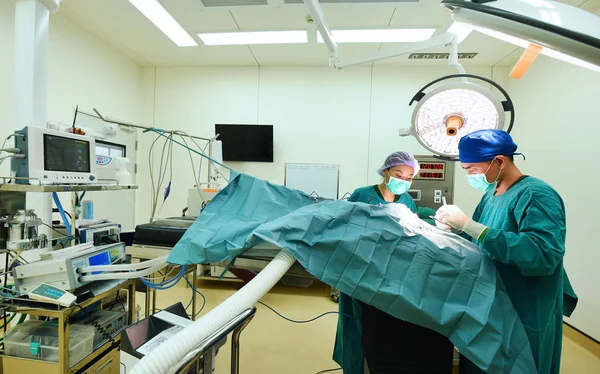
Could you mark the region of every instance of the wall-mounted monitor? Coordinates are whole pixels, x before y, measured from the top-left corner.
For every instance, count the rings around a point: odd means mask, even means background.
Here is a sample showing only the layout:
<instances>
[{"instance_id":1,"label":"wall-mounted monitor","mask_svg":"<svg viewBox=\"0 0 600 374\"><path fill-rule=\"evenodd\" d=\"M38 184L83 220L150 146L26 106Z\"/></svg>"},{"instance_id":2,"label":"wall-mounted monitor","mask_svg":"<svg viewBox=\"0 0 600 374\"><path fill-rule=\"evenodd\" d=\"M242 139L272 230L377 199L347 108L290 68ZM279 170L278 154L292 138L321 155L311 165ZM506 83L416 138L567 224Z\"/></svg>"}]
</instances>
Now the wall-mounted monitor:
<instances>
[{"instance_id":1,"label":"wall-mounted monitor","mask_svg":"<svg viewBox=\"0 0 600 374\"><path fill-rule=\"evenodd\" d=\"M223 161L265 162L273 162L273 125L245 125L223 124L215 124L215 134L219 135L218 140L222 140L222 147Z\"/></svg>"}]
</instances>

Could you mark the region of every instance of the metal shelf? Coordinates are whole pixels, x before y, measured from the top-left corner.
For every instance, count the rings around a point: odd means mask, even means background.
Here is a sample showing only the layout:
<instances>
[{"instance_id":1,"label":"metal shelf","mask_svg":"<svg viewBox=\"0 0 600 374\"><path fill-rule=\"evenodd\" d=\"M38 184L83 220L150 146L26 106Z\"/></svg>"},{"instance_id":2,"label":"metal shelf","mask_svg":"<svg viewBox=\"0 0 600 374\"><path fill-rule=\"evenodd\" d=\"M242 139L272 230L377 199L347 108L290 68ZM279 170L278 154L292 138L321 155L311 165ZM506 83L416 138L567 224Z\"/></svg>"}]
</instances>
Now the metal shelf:
<instances>
[{"instance_id":1,"label":"metal shelf","mask_svg":"<svg viewBox=\"0 0 600 374\"><path fill-rule=\"evenodd\" d=\"M0 192L8 191L13 192L72 192L95 191L105 191L128 190L138 189L138 185L99 185L95 184L85 185L32 185L10 184L0 184Z\"/></svg>"},{"instance_id":2,"label":"metal shelf","mask_svg":"<svg viewBox=\"0 0 600 374\"><path fill-rule=\"evenodd\" d=\"M12 312L30 315L51 317L54 318L67 318L85 308L101 300L113 292L130 287L135 284L135 280L125 280L109 289L85 301L70 307L64 307L55 302L18 298L6 299L0 302L0 307L6 308L8 312ZM133 317L133 313L129 316Z\"/></svg>"},{"instance_id":3,"label":"metal shelf","mask_svg":"<svg viewBox=\"0 0 600 374\"><path fill-rule=\"evenodd\" d=\"M134 323L135 311L135 286L136 280L126 280L121 283L77 305L66 308L55 303L16 299L5 300L0 305L8 311L35 316L40 316L56 318L58 325L58 362L52 362L9 356L0 354L0 363L5 373L28 372L42 372L46 374L66 374L73 373L84 368L95 359L111 348L112 342L108 341L74 366L70 368L69 361L70 348L69 341L69 334L70 316L101 300L117 290L128 289L128 301L129 309L127 314L128 324ZM120 341L120 335L113 340ZM118 354L116 358L112 359L118 361ZM101 363L102 367L107 363ZM109 357L107 362L111 362Z\"/></svg>"}]
</instances>

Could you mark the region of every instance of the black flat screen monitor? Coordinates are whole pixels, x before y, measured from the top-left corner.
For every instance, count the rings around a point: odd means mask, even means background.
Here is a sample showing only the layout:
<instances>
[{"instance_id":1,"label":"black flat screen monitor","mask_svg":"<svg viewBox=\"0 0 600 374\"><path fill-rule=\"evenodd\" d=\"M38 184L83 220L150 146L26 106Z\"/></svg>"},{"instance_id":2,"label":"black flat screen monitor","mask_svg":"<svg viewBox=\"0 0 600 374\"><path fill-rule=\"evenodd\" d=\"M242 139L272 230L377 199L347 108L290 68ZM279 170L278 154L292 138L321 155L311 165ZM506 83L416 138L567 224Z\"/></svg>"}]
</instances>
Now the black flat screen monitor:
<instances>
[{"instance_id":1,"label":"black flat screen monitor","mask_svg":"<svg viewBox=\"0 0 600 374\"><path fill-rule=\"evenodd\" d=\"M273 162L273 125L237 125L215 124L215 134L219 135L218 140L222 140L222 149L223 161L265 162Z\"/></svg>"}]
</instances>

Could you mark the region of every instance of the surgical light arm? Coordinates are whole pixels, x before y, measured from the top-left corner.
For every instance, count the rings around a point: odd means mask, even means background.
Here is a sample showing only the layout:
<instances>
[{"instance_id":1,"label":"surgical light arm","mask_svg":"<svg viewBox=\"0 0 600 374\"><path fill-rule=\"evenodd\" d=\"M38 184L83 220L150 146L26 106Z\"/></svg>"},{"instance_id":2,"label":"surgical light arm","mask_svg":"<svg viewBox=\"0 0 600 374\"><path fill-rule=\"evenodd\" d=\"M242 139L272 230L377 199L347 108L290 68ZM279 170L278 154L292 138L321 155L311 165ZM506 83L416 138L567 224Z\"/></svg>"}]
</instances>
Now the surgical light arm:
<instances>
[{"instance_id":1,"label":"surgical light arm","mask_svg":"<svg viewBox=\"0 0 600 374\"><path fill-rule=\"evenodd\" d=\"M457 42L457 37L452 33L447 32L424 41L416 43L411 43L394 48L387 49L376 53L349 60L343 60L338 58L339 52L337 43L333 40L333 36L329 27L324 17L322 8L318 0L303 0L306 6L313 19L316 27L329 51L329 66L340 70L344 68L378 61L430 49L451 45L451 51L449 59L449 65L458 69L459 73L464 74L464 69L458 61Z\"/></svg>"},{"instance_id":2,"label":"surgical light arm","mask_svg":"<svg viewBox=\"0 0 600 374\"><path fill-rule=\"evenodd\" d=\"M329 63L331 67L335 67L333 64L338 56L338 47L337 43L333 40L333 36L328 25L324 17L323 10L318 0L303 0L310 13L317 29L321 35L326 46L327 46L329 53Z\"/></svg>"},{"instance_id":3,"label":"surgical light arm","mask_svg":"<svg viewBox=\"0 0 600 374\"><path fill-rule=\"evenodd\" d=\"M431 38L422 42L413 43L386 50L382 50L372 54L350 60L335 59L332 66L339 69L363 64L376 62L382 60L409 54L425 50L447 46L452 44L453 39L455 39L454 34L449 33L445 33ZM458 64L457 60L453 60L451 53L450 62Z\"/></svg>"}]
</instances>

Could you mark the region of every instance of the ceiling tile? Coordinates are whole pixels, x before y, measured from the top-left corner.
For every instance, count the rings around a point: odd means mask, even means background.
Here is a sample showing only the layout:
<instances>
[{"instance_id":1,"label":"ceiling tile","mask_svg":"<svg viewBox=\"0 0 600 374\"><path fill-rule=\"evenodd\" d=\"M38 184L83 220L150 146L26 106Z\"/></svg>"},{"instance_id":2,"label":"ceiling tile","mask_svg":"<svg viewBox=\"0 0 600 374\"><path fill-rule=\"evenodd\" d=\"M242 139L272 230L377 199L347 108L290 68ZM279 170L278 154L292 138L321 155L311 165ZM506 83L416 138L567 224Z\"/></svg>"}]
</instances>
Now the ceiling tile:
<instances>
[{"instance_id":1,"label":"ceiling tile","mask_svg":"<svg viewBox=\"0 0 600 374\"><path fill-rule=\"evenodd\" d=\"M279 65L294 66L301 66L305 65L312 66L319 66L328 67L328 53L324 44L306 44L302 45L278 45L268 46L264 45L250 46L261 66L275 66ZM339 52L339 56L344 59L368 55L377 51L378 44L354 44L352 45L340 45Z\"/></svg>"},{"instance_id":2,"label":"ceiling tile","mask_svg":"<svg viewBox=\"0 0 600 374\"><path fill-rule=\"evenodd\" d=\"M202 11L202 7L198 0L162 0L161 2L167 11L191 34L195 34L200 32L217 31L237 30L236 24L229 11ZM120 0L126 2L126 0Z\"/></svg>"},{"instance_id":3,"label":"ceiling tile","mask_svg":"<svg viewBox=\"0 0 600 374\"><path fill-rule=\"evenodd\" d=\"M308 13L303 7L277 8L256 7L256 8L247 7L231 11L241 30L275 30L279 29L284 30L301 29L305 29L309 26L306 21L306 17Z\"/></svg>"},{"instance_id":4,"label":"ceiling tile","mask_svg":"<svg viewBox=\"0 0 600 374\"><path fill-rule=\"evenodd\" d=\"M594 13L600 12L600 0L588 0L581 5L580 8L589 12Z\"/></svg>"},{"instance_id":5,"label":"ceiling tile","mask_svg":"<svg viewBox=\"0 0 600 374\"><path fill-rule=\"evenodd\" d=\"M387 26L392 18L395 8L390 6L377 5L373 6L356 5L354 6L334 6L324 7L323 12L328 24L332 28L350 28L373 27L378 27ZM405 6L397 8L402 10ZM414 6L412 5L405 5L408 7Z\"/></svg>"},{"instance_id":6,"label":"ceiling tile","mask_svg":"<svg viewBox=\"0 0 600 374\"><path fill-rule=\"evenodd\" d=\"M160 51L152 52L147 52L148 54L152 53L151 58L155 63L156 66L251 66L257 66L256 60L247 46L201 46L192 48L180 48L168 54L161 54Z\"/></svg>"},{"instance_id":7,"label":"ceiling tile","mask_svg":"<svg viewBox=\"0 0 600 374\"><path fill-rule=\"evenodd\" d=\"M450 25L452 21L448 12L440 7L440 0L423 0L421 3L409 5L397 8L391 23L392 26L443 26Z\"/></svg>"}]
</instances>

